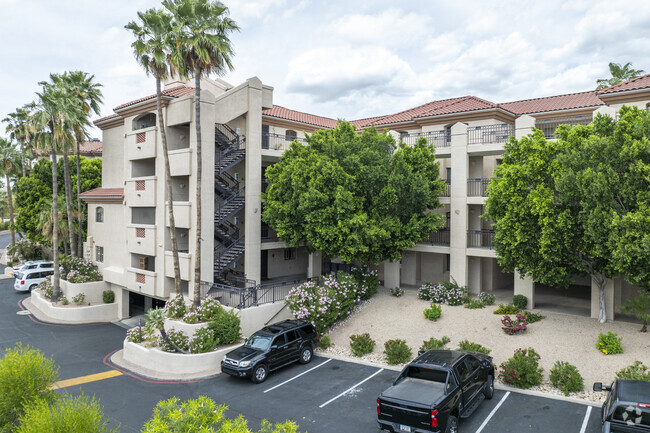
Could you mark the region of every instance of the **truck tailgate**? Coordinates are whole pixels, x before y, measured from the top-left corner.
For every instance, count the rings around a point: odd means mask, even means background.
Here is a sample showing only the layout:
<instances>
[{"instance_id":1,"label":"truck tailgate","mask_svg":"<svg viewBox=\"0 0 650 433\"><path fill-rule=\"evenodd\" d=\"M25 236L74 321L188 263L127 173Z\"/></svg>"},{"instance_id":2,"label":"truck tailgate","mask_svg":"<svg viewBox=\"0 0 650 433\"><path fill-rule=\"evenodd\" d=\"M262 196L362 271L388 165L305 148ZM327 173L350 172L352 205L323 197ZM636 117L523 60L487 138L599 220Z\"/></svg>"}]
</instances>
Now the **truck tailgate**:
<instances>
[{"instance_id":1,"label":"truck tailgate","mask_svg":"<svg viewBox=\"0 0 650 433\"><path fill-rule=\"evenodd\" d=\"M383 392L382 396L391 399L401 400L405 402L411 402L420 406L431 406L431 404L439 401L444 395L444 383L434 382L426 380L414 378L405 378L396 386L392 386Z\"/></svg>"}]
</instances>

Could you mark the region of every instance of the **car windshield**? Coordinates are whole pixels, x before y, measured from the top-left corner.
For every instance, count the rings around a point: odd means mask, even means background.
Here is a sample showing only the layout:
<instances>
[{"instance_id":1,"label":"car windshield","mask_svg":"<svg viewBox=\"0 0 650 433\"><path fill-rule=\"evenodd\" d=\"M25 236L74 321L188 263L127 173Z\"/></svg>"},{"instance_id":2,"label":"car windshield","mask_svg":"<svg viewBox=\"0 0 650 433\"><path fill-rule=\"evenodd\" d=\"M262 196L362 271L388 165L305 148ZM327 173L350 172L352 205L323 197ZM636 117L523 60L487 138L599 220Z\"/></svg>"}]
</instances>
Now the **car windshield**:
<instances>
[{"instance_id":1,"label":"car windshield","mask_svg":"<svg viewBox=\"0 0 650 433\"><path fill-rule=\"evenodd\" d=\"M248 347L262 350L266 350L270 347L272 340L272 336L264 335L255 333L249 337L245 344L245 347Z\"/></svg>"}]
</instances>

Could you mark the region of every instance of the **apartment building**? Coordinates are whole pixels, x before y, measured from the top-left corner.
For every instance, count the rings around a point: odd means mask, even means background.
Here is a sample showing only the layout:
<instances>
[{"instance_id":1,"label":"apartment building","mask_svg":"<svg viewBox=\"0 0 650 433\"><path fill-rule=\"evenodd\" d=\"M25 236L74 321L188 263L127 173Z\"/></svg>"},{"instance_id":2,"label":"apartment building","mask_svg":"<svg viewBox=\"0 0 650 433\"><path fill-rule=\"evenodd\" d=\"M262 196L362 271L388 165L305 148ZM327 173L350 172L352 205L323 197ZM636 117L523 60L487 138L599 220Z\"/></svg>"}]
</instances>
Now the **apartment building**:
<instances>
[{"instance_id":1,"label":"apartment building","mask_svg":"<svg viewBox=\"0 0 650 433\"><path fill-rule=\"evenodd\" d=\"M588 124L597 112L613 115L624 104L646 108L650 102L650 74L607 89L497 104L472 96L435 101L394 114L352 121L358 129L374 125L408 144L423 136L436 147L436 155L448 187L441 201L444 207L435 211L446 216L447 225L407 251L399 263L384 262L378 267L385 286L414 285L454 278L458 283L471 286L476 293L507 288L527 296L534 305L536 288L531 280L503 272L497 264L490 222L479 217L484 213L486 186L510 136L522 137L539 127L551 140L558 124ZM300 248L287 248L261 220L261 192L265 189L264 170L276 162L292 140L305 141L305 134L336 126L336 120L273 105L273 88L253 77L235 88L224 81L203 80L201 99L203 174L201 188L202 204L201 281L238 285L253 284L272 279L313 277L338 266L336 258L327 258ZM117 106L113 115L94 121L103 132L103 187L82 194L89 207L89 229L85 252L97 263L116 294L123 318L130 314L130 304L141 302L146 308L174 295L173 270L167 212L161 138L157 127L155 94ZM196 212L194 89L186 83L170 79L163 91L163 115L166 120L177 240L179 244L182 294L192 298ZM618 279L608 282L608 318L635 288ZM590 280L577 278L575 286L591 288L592 316L598 316L598 292ZM210 287L204 285L202 297Z\"/></svg>"}]
</instances>

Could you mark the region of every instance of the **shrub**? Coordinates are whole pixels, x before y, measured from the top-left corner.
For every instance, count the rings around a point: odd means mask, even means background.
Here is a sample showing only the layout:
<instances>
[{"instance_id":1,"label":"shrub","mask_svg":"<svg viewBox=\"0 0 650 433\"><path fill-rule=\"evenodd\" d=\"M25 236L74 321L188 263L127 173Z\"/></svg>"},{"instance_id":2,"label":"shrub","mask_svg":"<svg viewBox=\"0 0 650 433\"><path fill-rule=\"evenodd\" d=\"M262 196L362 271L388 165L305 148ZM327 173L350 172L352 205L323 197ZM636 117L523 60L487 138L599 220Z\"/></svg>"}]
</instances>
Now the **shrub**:
<instances>
[{"instance_id":1,"label":"shrub","mask_svg":"<svg viewBox=\"0 0 650 433\"><path fill-rule=\"evenodd\" d=\"M128 329L126 335L127 341L135 343L141 343L152 338L153 337L152 330L150 327L141 326L137 326L132 328Z\"/></svg>"},{"instance_id":2,"label":"shrub","mask_svg":"<svg viewBox=\"0 0 650 433\"><path fill-rule=\"evenodd\" d=\"M480 309L485 307L485 306L481 300L477 299L471 299L466 303L465 303L464 307L468 309Z\"/></svg>"},{"instance_id":3,"label":"shrub","mask_svg":"<svg viewBox=\"0 0 650 433\"><path fill-rule=\"evenodd\" d=\"M397 364L402 364L407 362L411 360L412 355L412 351L408 346L405 340L401 339L393 339L385 342L384 347L385 348L384 353L386 356L388 364L392 365Z\"/></svg>"},{"instance_id":4,"label":"shrub","mask_svg":"<svg viewBox=\"0 0 650 433\"><path fill-rule=\"evenodd\" d=\"M512 304L503 304L499 303L497 309L492 313L497 314L516 314L520 311L517 307Z\"/></svg>"},{"instance_id":5,"label":"shrub","mask_svg":"<svg viewBox=\"0 0 650 433\"><path fill-rule=\"evenodd\" d=\"M434 286L430 283L427 282L422 285L419 289L417 295L419 299L431 301L434 295Z\"/></svg>"},{"instance_id":6,"label":"shrub","mask_svg":"<svg viewBox=\"0 0 650 433\"><path fill-rule=\"evenodd\" d=\"M17 343L14 348L5 350L4 357L0 358L0 431L10 431L24 411L26 407L36 400L40 399L51 401L56 397L51 388L58 379L58 369L51 358L47 358L39 351Z\"/></svg>"},{"instance_id":7,"label":"shrub","mask_svg":"<svg viewBox=\"0 0 650 433\"><path fill-rule=\"evenodd\" d=\"M67 305L69 304L69 300L64 296L61 296L59 300L62 305Z\"/></svg>"},{"instance_id":8,"label":"shrub","mask_svg":"<svg viewBox=\"0 0 650 433\"><path fill-rule=\"evenodd\" d=\"M487 306L489 305L493 305L497 297L493 294L488 292L483 292L479 294L478 298L483 304Z\"/></svg>"},{"instance_id":9,"label":"shrub","mask_svg":"<svg viewBox=\"0 0 650 433\"><path fill-rule=\"evenodd\" d=\"M540 356L533 348L519 349L515 351L514 356L510 358L505 362L500 365L500 370L499 377L501 381L512 386L525 389L542 384L542 376L543 370L539 365Z\"/></svg>"},{"instance_id":10,"label":"shrub","mask_svg":"<svg viewBox=\"0 0 650 433\"><path fill-rule=\"evenodd\" d=\"M200 317L196 310L193 309L187 312L186 312L182 318L185 323L192 324L196 324L200 322Z\"/></svg>"},{"instance_id":11,"label":"shrub","mask_svg":"<svg viewBox=\"0 0 650 433\"><path fill-rule=\"evenodd\" d=\"M370 335L367 333L363 334L353 335L350 336L351 344L350 342L352 353L356 356L362 356L369 353L373 351L375 345L375 341L371 339Z\"/></svg>"},{"instance_id":12,"label":"shrub","mask_svg":"<svg viewBox=\"0 0 650 433\"><path fill-rule=\"evenodd\" d=\"M511 319L507 314L502 320L503 327L502 328L505 333L509 335L520 334L525 332L528 324L525 317L520 314L517 314L515 319Z\"/></svg>"},{"instance_id":13,"label":"shrub","mask_svg":"<svg viewBox=\"0 0 650 433\"><path fill-rule=\"evenodd\" d=\"M39 400L26 409L24 416L20 419L20 426L16 429L16 433L56 433L60 432L73 433L118 433L118 428L109 430L107 426L109 420L105 418L101 407L94 397L82 395L76 397L68 396L57 399L54 403L50 404L46 401Z\"/></svg>"},{"instance_id":14,"label":"shrub","mask_svg":"<svg viewBox=\"0 0 650 433\"><path fill-rule=\"evenodd\" d=\"M463 341L459 342L458 350L467 351L469 351L481 353L488 355L491 351L491 350L479 344L465 340L461 340Z\"/></svg>"},{"instance_id":15,"label":"shrub","mask_svg":"<svg viewBox=\"0 0 650 433\"><path fill-rule=\"evenodd\" d=\"M451 282L445 281L439 283L435 286L429 283L426 283L421 286L418 292L418 296L420 299L432 301L433 303L446 304L453 306L462 305L466 300L469 288L465 287L461 287L454 281Z\"/></svg>"},{"instance_id":16,"label":"shrub","mask_svg":"<svg viewBox=\"0 0 650 433\"><path fill-rule=\"evenodd\" d=\"M624 380L638 380L650 382L650 369L639 361L635 361L634 364L628 366L616 372L616 378Z\"/></svg>"},{"instance_id":17,"label":"shrub","mask_svg":"<svg viewBox=\"0 0 650 433\"><path fill-rule=\"evenodd\" d=\"M206 322L211 320L217 317L223 310L221 305L218 300L210 296L206 296L205 298L201 300L200 304L196 311L198 315L201 322Z\"/></svg>"},{"instance_id":18,"label":"shrub","mask_svg":"<svg viewBox=\"0 0 650 433\"><path fill-rule=\"evenodd\" d=\"M369 286L359 283L349 274L339 272L335 275L331 274L323 278L320 283L309 281L291 290L285 301L295 318L309 321L315 325L316 331L322 334L336 322L349 316L357 303L364 299ZM372 277L364 277L368 281L374 281Z\"/></svg>"},{"instance_id":19,"label":"shrub","mask_svg":"<svg viewBox=\"0 0 650 433\"><path fill-rule=\"evenodd\" d=\"M72 298L72 300L73 302L78 305L85 303L85 295L82 291Z\"/></svg>"},{"instance_id":20,"label":"shrub","mask_svg":"<svg viewBox=\"0 0 650 433\"><path fill-rule=\"evenodd\" d=\"M425 309L424 312L424 316L428 319L434 321L436 321L441 317L442 313L442 309L440 305L432 303L429 309Z\"/></svg>"},{"instance_id":21,"label":"shrub","mask_svg":"<svg viewBox=\"0 0 650 433\"><path fill-rule=\"evenodd\" d=\"M172 328L167 331L166 332L168 339L180 349L184 351L188 351L190 341L188 336L184 332ZM165 339L160 336L158 343L161 349L162 350L168 352L175 353L177 352L176 348Z\"/></svg>"},{"instance_id":22,"label":"shrub","mask_svg":"<svg viewBox=\"0 0 650 433\"><path fill-rule=\"evenodd\" d=\"M240 319L234 310L225 311L222 307L212 320L208 324L208 328L213 332L215 337L219 340L220 344L226 345L235 343L241 339L241 330Z\"/></svg>"},{"instance_id":23,"label":"shrub","mask_svg":"<svg viewBox=\"0 0 650 433\"><path fill-rule=\"evenodd\" d=\"M448 336L443 336L440 340L433 337L428 340L425 340L419 350L423 351L430 350L444 349L447 343L451 342Z\"/></svg>"},{"instance_id":24,"label":"shrub","mask_svg":"<svg viewBox=\"0 0 650 433\"><path fill-rule=\"evenodd\" d=\"M518 294L513 296L513 299L512 304L517 308L520 310L524 310L527 306L527 297L523 295Z\"/></svg>"},{"instance_id":25,"label":"shrub","mask_svg":"<svg viewBox=\"0 0 650 433\"><path fill-rule=\"evenodd\" d=\"M332 345L331 341L331 337L328 335L323 335L319 340L319 346L322 350L326 350L328 348Z\"/></svg>"},{"instance_id":26,"label":"shrub","mask_svg":"<svg viewBox=\"0 0 650 433\"><path fill-rule=\"evenodd\" d=\"M104 303L113 303L115 300L115 294L113 290L107 290L102 292L102 298Z\"/></svg>"},{"instance_id":27,"label":"shrub","mask_svg":"<svg viewBox=\"0 0 650 433\"><path fill-rule=\"evenodd\" d=\"M37 289L40 290L44 298L51 300L53 293L54 288L53 284L52 279L51 277L47 277L44 281L38 284Z\"/></svg>"},{"instance_id":28,"label":"shrub","mask_svg":"<svg viewBox=\"0 0 650 433\"><path fill-rule=\"evenodd\" d=\"M97 267L91 260L68 256L62 256L60 263L63 269L61 273L61 278L72 283L83 283L87 282L100 281L102 280L102 276Z\"/></svg>"},{"instance_id":29,"label":"shrub","mask_svg":"<svg viewBox=\"0 0 650 433\"><path fill-rule=\"evenodd\" d=\"M574 365L561 361L556 361L550 371L550 380L553 386L561 390L565 396L568 396L570 392L578 392L584 390L584 381L578 370Z\"/></svg>"},{"instance_id":30,"label":"shrub","mask_svg":"<svg viewBox=\"0 0 650 433\"><path fill-rule=\"evenodd\" d=\"M185 302L183 296L180 294L166 302L165 307L168 317L176 319L181 318L185 315L186 311L186 307Z\"/></svg>"},{"instance_id":31,"label":"shrub","mask_svg":"<svg viewBox=\"0 0 650 433\"><path fill-rule=\"evenodd\" d=\"M529 324L537 322L545 318L546 317L541 314L528 311L522 311L521 314L526 320Z\"/></svg>"},{"instance_id":32,"label":"shrub","mask_svg":"<svg viewBox=\"0 0 650 433\"><path fill-rule=\"evenodd\" d=\"M189 349L190 353L205 353L213 351L220 343L219 339L215 335L213 331L209 329L204 327L197 330L194 335L191 339L189 343Z\"/></svg>"},{"instance_id":33,"label":"shrub","mask_svg":"<svg viewBox=\"0 0 650 433\"><path fill-rule=\"evenodd\" d=\"M602 333L599 334L598 340L595 346L600 351L606 355L611 354L616 354L623 353L623 349L621 343L622 338L617 336L617 334L609 331L606 335Z\"/></svg>"},{"instance_id":34,"label":"shrub","mask_svg":"<svg viewBox=\"0 0 650 433\"><path fill-rule=\"evenodd\" d=\"M395 297L401 297L404 293L403 289L399 288L400 287L390 288L390 294Z\"/></svg>"},{"instance_id":35,"label":"shrub","mask_svg":"<svg viewBox=\"0 0 650 433\"><path fill-rule=\"evenodd\" d=\"M370 270L367 265L363 265L360 267L352 267L351 272L359 288L362 289L361 300L366 300L376 294L379 286L378 273L376 270Z\"/></svg>"},{"instance_id":36,"label":"shrub","mask_svg":"<svg viewBox=\"0 0 650 433\"><path fill-rule=\"evenodd\" d=\"M40 243L35 243L25 238L17 240L15 243L9 245L7 248L7 254L8 256L17 258L22 261L46 259L50 258L51 253L51 249Z\"/></svg>"}]
</instances>

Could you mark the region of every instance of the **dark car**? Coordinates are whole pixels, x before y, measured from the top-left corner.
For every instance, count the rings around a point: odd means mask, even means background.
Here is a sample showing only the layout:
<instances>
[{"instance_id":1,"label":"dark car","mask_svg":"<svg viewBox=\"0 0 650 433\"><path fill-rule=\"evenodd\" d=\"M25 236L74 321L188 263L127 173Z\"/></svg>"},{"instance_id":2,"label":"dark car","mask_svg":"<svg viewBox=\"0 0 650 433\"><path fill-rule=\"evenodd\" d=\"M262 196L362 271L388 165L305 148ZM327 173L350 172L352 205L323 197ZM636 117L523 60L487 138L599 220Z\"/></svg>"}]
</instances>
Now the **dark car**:
<instances>
[{"instance_id":1,"label":"dark car","mask_svg":"<svg viewBox=\"0 0 650 433\"><path fill-rule=\"evenodd\" d=\"M594 383L593 390L597 392L602 391L608 391L607 397L601 409L602 433L609 433L619 432L624 433L650 433L650 382L635 380L617 380L610 386L603 386L601 382Z\"/></svg>"},{"instance_id":2,"label":"dark car","mask_svg":"<svg viewBox=\"0 0 650 433\"><path fill-rule=\"evenodd\" d=\"M226 354L221 364L222 372L233 376L250 378L254 383L262 383L267 377L269 372L280 368L297 361L303 364L309 363L312 359L313 351L318 342L318 335L311 323L298 320L286 320L281 322L268 326L254 333L248 338L243 346L237 348Z\"/></svg>"},{"instance_id":3,"label":"dark car","mask_svg":"<svg viewBox=\"0 0 650 433\"><path fill-rule=\"evenodd\" d=\"M491 357L479 353L448 350L430 350L425 352L420 352L419 356L405 367L391 386L379 395L377 402L378 425L380 429L395 432L434 432L457 433L459 417L468 418L484 399L492 399L494 390L494 368Z\"/></svg>"}]
</instances>

